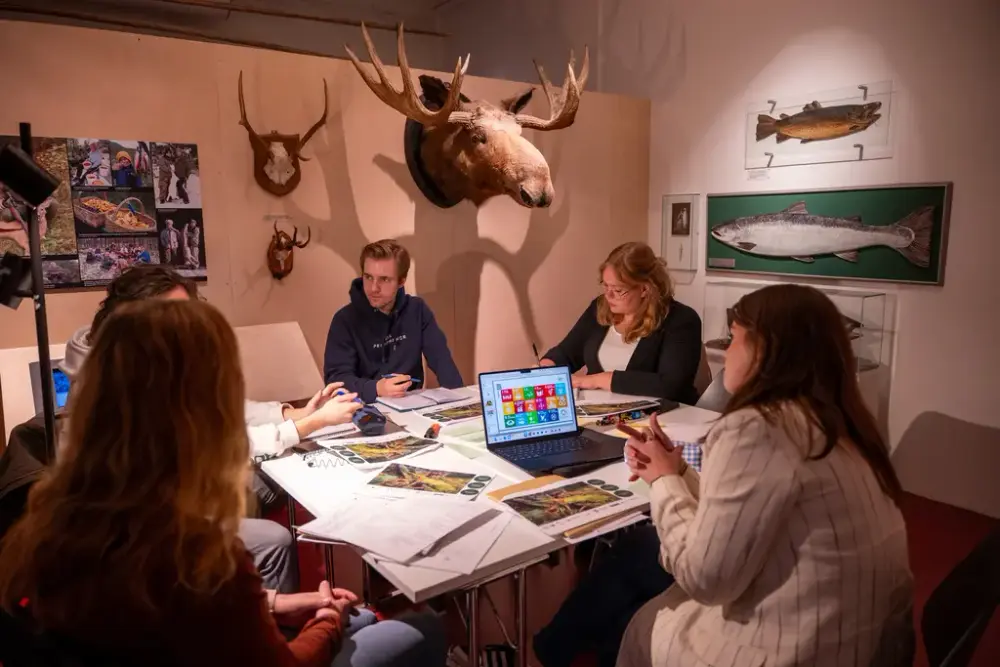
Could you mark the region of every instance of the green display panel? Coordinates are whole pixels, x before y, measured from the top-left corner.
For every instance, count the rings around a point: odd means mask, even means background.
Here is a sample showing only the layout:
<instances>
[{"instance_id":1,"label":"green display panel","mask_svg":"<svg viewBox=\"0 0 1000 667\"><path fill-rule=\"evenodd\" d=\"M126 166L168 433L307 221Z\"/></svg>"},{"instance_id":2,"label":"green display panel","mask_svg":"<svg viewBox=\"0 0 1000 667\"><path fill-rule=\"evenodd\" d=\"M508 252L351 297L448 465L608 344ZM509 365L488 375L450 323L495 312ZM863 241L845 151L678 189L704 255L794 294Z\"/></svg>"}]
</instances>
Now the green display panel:
<instances>
[{"instance_id":1,"label":"green display panel","mask_svg":"<svg viewBox=\"0 0 1000 667\"><path fill-rule=\"evenodd\" d=\"M752 273L853 280L869 280L942 285L952 187L951 183L750 194L707 195L707 235L706 266L709 271L720 273Z\"/></svg>"}]
</instances>

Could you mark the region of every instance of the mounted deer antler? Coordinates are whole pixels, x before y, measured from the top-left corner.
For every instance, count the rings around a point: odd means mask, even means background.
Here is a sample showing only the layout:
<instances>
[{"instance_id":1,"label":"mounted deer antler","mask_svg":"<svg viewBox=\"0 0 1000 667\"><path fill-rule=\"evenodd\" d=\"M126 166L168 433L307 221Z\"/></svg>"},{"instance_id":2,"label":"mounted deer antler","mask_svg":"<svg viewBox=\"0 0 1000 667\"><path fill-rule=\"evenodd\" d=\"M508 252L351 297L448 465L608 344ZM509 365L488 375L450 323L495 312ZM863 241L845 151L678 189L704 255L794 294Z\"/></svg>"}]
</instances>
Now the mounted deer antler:
<instances>
[{"instance_id":1,"label":"mounted deer antler","mask_svg":"<svg viewBox=\"0 0 1000 667\"><path fill-rule=\"evenodd\" d=\"M297 226L293 226L293 234L290 238L286 232L277 229L277 220L274 220L274 233L267 250L267 265L274 278L280 280L287 276L293 270L294 248L305 248L311 240L311 228L307 228L307 239L303 242L297 241Z\"/></svg>"},{"instance_id":2,"label":"mounted deer antler","mask_svg":"<svg viewBox=\"0 0 1000 667\"><path fill-rule=\"evenodd\" d=\"M241 118L239 124L246 128L254 156L254 175L257 182L263 189L278 196L286 195L296 188L301 180L301 170L299 162L311 159L301 155L301 150L316 132L326 123L328 114L328 94L327 83L324 77L324 110L320 119L301 137L297 134L292 135L275 132L260 136L253 128L247 118L243 89L242 70L239 76L238 90Z\"/></svg>"},{"instance_id":3,"label":"mounted deer antler","mask_svg":"<svg viewBox=\"0 0 1000 667\"><path fill-rule=\"evenodd\" d=\"M378 98L408 118L405 136L408 166L417 185L429 200L441 207L450 207L467 198L477 206L494 196L506 194L525 207L547 207L555 196L546 159L522 134L522 127L544 131L568 128L574 121L589 72L589 50L585 48L583 67L578 79L575 73L575 60L571 52L567 77L561 90L555 90L541 67L535 64L550 107L550 118L546 120L520 113L531 99L533 88L501 102L499 106L483 100L471 101L462 94L462 86L470 58L459 58L450 85L433 76L420 75L422 96L417 96L405 51L403 23L398 26L397 55L402 81L402 91L397 90L388 80L384 66L377 54L366 27L362 23L362 34L378 80L367 71L350 47L344 45L348 55L366 84Z\"/></svg>"}]
</instances>

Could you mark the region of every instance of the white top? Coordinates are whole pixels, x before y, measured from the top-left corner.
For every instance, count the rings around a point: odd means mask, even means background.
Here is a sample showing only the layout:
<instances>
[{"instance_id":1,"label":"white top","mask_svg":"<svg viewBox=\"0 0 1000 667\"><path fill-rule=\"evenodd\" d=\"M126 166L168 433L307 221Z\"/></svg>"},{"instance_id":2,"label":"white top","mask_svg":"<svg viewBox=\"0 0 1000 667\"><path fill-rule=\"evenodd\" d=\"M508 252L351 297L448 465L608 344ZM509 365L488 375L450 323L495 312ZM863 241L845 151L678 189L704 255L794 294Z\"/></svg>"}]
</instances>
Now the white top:
<instances>
[{"instance_id":1,"label":"white top","mask_svg":"<svg viewBox=\"0 0 1000 667\"><path fill-rule=\"evenodd\" d=\"M614 325L608 327L608 332L598 351L598 359L604 371L625 371L628 364L638 344L638 340L632 343L625 343L622 336L616 329Z\"/></svg>"}]
</instances>

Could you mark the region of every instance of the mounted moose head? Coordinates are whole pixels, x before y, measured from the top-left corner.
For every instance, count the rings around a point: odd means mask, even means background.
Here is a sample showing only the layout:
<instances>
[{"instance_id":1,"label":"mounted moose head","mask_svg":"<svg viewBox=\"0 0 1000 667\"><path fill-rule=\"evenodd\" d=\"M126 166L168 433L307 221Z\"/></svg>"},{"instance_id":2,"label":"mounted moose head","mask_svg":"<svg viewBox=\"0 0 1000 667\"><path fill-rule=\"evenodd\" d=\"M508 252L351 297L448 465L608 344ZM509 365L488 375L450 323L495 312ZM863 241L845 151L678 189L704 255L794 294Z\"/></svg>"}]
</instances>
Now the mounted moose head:
<instances>
[{"instance_id":1,"label":"mounted moose head","mask_svg":"<svg viewBox=\"0 0 1000 667\"><path fill-rule=\"evenodd\" d=\"M575 60L571 51L566 79L561 90L555 89L536 61L535 65L550 108L550 118L542 119L521 112L531 99L533 87L517 96L502 100L499 106L483 100L471 101L460 92L469 59L459 58L450 85L435 77L420 75L422 98L415 91L405 51L403 27L400 23L397 40L397 58L402 77L403 91L397 91L390 82L364 25L362 32L378 81L367 71L351 49L345 45L347 53L364 81L378 98L407 117L407 144L411 138L410 127L418 129L416 146L407 146L407 160L411 173L425 195L438 206L449 207L469 198L477 207L491 197L506 194L525 207L548 207L554 199L554 190L548 165L539 150L522 135L523 128L545 131L567 128L574 122L589 71L589 51L585 48L582 69L578 80L574 72Z\"/></svg>"},{"instance_id":2,"label":"mounted moose head","mask_svg":"<svg viewBox=\"0 0 1000 667\"><path fill-rule=\"evenodd\" d=\"M241 70L239 77L239 100L241 115L240 124L247 129L254 157L254 177L258 184L266 191L278 196L287 195L297 187L301 179L300 161L310 160L299 153L317 130L326 123L328 108L327 84L324 78L324 112L319 121L311 127L304 136L284 134L274 132L264 135L258 135L247 120L243 91Z\"/></svg>"},{"instance_id":3,"label":"mounted moose head","mask_svg":"<svg viewBox=\"0 0 1000 667\"><path fill-rule=\"evenodd\" d=\"M297 242L297 227L295 227L291 237L285 232L278 229L276 220L274 226L274 232L267 251L267 265L274 279L281 280L293 270L294 248L305 248L311 240L311 229L307 229L307 239L303 242Z\"/></svg>"}]
</instances>

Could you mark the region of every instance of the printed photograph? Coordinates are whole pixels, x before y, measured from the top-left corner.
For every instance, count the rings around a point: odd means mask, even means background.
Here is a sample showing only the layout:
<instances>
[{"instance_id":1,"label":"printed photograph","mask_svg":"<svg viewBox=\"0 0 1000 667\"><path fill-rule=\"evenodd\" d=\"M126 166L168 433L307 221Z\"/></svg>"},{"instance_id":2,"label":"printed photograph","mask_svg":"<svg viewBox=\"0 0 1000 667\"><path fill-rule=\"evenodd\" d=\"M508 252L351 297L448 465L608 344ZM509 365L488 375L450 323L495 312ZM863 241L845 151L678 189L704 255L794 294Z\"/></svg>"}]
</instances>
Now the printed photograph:
<instances>
[{"instance_id":1,"label":"printed photograph","mask_svg":"<svg viewBox=\"0 0 1000 667\"><path fill-rule=\"evenodd\" d=\"M178 209L176 210L160 210L157 215L158 221L158 235L161 253L162 263L170 265L183 275L194 278L207 277L207 264L203 238L203 222L201 210Z\"/></svg>"},{"instance_id":2,"label":"printed photograph","mask_svg":"<svg viewBox=\"0 0 1000 667\"><path fill-rule=\"evenodd\" d=\"M482 416L482 404L478 402L473 404L448 408L422 413L422 415L436 422L443 423L480 417Z\"/></svg>"},{"instance_id":3,"label":"printed photograph","mask_svg":"<svg viewBox=\"0 0 1000 667\"><path fill-rule=\"evenodd\" d=\"M70 258L43 259L42 266L44 284L47 289L55 289L80 286L82 282L79 257L74 256Z\"/></svg>"},{"instance_id":4,"label":"printed photograph","mask_svg":"<svg viewBox=\"0 0 1000 667\"><path fill-rule=\"evenodd\" d=\"M108 140L109 152L112 158L112 178L114 187L125 188L153 188L152 162L149 143L144 141L116 140Z\"/></svg>"},{"instance_id":5,"label":"printed photograph","mask_svg":"<svg viewBox=\"0 0 1000 667\"><path fill-rule=\"evenodd\" d=\"M192 144L160 143L152 143L152 158L153 181L157 208L202 208L199 164L197 146Z\"/></svg>"},{"instance_id":6,"label":"printed photograph","mask_svg":"<svg viewBox=\"0 0 1000 667\"><path fill-rule=\"evenodd\" d=\"M131 234L154 233L157 229L152 192L103 190L99 191L85 190L73 190L73 209L76 222L77 234L81 236L104 233L119 234Z\"/></svg>"},{"instance_id":7,"label":"printed photograph","mask_svg":"<svg viewBox=\"0 0 1000 667\"><path fill-rule=\"evenodd\" d=\"M37 210L42 256L75 254L77 249L69 185L67 181L67 145L65 140L35 137L33 141L33 157L39 165L61 180L61 185ZM28 207L0 183L0 253L9 252L24 256L29 255L26 228L21 221L27 221ZM0 136L0 148L7 144L20 145L19 137Z\"/></svg>"},{"instance_id":8,"label":"printed photograph","mask_svg":"<svg viewBox=\"0 0 1000 667\"><path fill-rule=\"evenodd\" d=\"M691 204L684 202L682 203L673 203L671 209L671 236L690 236Z\"/></svg>"},{"instance_id":9,"label":"printed photograph","mask_svg":"<svg viewBox=\"0 0 1000 667\"><path fill-rule=\"evenodd\" d=\"M411 436L387 442L362 442L345 445L334 445L330 449L352 464L373 464L384 463L405 457L418 452L428 447L437 445L437 441Z\"/></svg>"},{"instance_id":10,"label":"printed photograph","mask_svg":"<svg viewBox=\"0 0 1000 667\"><path fill-rule=\"evenodd\" d=\"M87 285L105 283L117 278L122 272L139 263L158 264L160 260L158 244L156 237L131 237L97 236L80 238L78 242L78 250L81 279Z\"/></svg>"},{"instance_id":11,"label":"printed photograph","mask_svg":"<svg viewBox=\"0 0 1000 667\"><path fill-rule=\"evenodd\" d=\"M397 463L392 463L367 483L371 485L393 488L449 494L458 494L474 479L476 475L445 471L428 469Z\"/></svg>"},{"instance_id":12,"label":"printed photograph","mask_svg":"<svg viewBox=\"0 0 1000 667\"><path fill-rule=\"evenodd\" d=\"M598 403L581 405L577 403L576 412L578 416L598 416L621 413L650 407L654 407L658 404L648 401L633 401L629 402L609 403Z\"/></svg>"},{"instance_id":13,"label":"printed photograph","mask_svg":"<svg viewBox=\"0 0 1000 667\"><path fill-rule=\"evenodd\" d=\"M87 187L109 187L113 185L112 162L107 140L93 138L69 138L67 142L68 161L70 185L74 188Z\"/></svg>"},{"instance_id":14,"label":"printed photograph","mask_svg":"<svg viewBox=\"0 0 1000 667\"><path fill-rule=\"evenodd\" d=\"M502 501L536 526L540 526L606 505L621 499L610 492L583 482L576 482L564 486L534 494L509 499Z\"/></svg>"}]
</instances>

